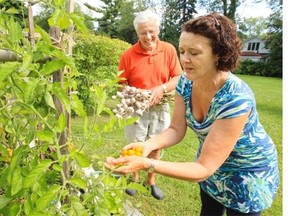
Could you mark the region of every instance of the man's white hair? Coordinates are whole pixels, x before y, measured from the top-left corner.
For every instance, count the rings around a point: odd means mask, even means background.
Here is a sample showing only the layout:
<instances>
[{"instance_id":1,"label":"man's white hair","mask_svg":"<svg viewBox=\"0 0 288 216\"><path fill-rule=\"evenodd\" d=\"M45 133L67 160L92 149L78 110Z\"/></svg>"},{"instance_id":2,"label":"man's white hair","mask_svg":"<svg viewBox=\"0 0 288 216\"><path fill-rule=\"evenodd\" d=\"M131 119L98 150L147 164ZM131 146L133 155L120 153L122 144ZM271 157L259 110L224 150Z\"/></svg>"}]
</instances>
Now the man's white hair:
<instances>
[{"instance_id":1,"label":"man's white hair","mask_svg":"<svg viewBox=\"0 0 288 216\"><path fill-rule=\"evenodd\" d=\"M159 28L160 28L160 17L154 12L150 10L144 10L146 11L142 11L136 14L135 18L133 22L134 28L136 31L137 33L138 29L138 25L142 23L146 23L152 21L150 20L155 21L156 26Z\"/></svg>"}]
</instances>

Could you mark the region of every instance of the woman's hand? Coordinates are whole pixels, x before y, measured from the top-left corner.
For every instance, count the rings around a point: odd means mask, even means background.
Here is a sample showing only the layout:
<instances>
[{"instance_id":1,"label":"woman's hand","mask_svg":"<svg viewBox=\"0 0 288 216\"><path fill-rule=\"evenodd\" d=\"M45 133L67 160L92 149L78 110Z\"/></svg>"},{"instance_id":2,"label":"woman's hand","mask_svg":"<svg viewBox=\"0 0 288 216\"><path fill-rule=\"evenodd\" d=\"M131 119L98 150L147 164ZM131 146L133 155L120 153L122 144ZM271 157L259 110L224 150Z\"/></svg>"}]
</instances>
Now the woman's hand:
<instances>
[{"instance_id":1,"label":"woman's hand","mask_svg":"<svg viewBox=\"0 0 288 216\"><path fill-rule=\"evenodd\" d=\"M111 170L114 172L125 175L128 174L135 172L139 170L146 169L149 167L151 162L150 159L142 157L136 156L126 156L124 157L115 158L109 157L107 158L105 163L104 164L106 168Z\"/></svg>"}]
</instances>

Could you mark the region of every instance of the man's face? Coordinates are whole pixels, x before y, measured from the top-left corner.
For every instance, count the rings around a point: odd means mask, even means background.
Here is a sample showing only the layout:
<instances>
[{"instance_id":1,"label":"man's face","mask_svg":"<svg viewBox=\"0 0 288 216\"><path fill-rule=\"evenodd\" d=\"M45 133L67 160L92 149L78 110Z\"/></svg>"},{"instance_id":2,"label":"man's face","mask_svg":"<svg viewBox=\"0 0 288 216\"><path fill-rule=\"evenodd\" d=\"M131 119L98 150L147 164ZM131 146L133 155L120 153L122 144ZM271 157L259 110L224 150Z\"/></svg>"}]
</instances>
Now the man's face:
<instances>
[{"instance_id":1,"label":"man's face","mask_svg":"<svg viewBox=\"0 0 288 216\"><path fill-rule=\"evenodd\" d=\"M144 23L140 23L138 26L137 34L143 49L147 51L154 51L158 38L159 32L159 28L155 23L154 21L149 21L151 22Z\"/></svg>"}]
</instances>

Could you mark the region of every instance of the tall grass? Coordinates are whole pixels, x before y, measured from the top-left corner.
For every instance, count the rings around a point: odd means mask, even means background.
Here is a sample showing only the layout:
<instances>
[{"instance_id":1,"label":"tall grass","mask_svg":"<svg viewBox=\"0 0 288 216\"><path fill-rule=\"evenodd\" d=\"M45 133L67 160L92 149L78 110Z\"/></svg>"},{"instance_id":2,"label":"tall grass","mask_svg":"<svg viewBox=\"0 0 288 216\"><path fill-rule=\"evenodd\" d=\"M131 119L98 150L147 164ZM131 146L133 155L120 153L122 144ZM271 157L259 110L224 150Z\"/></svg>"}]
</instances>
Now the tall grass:
<instances>
[{"instance_id":1,"label":"tall grass","mask_svg":"<svg viewBox=\"0 0 288 216\"><path fill-rule=\"evenodd\" d=\"M160 201L155 199L148 193L139 193L133 197L127 196L128 201L135 207L145 216L195 216L199 215L201 205L199 195L199 188L197 183L178 180L163 176L157 174L156 179L157 185L165 192L165 198ZM282 176L282 79L241 75L237 75L242 79L247 82L254 92L257 104L257 107L260 119L266 130L274 141L278 151L281 176ZM99 160L103 160L110 155L116 155L120 153L122 147L125 145L123 128L104 135L103 144L97 147L86 144L84 147L84 151L91 156L96 155ZM198 142L194 133L188 129L185 138L177 145L165 150L163 155L162 160L175 161L194 161ZM271 208L264 211L262 216L278 216L282 215L282 182L276 198ZM78 118L72 120L72 127L74 136L79 138L79 144L81 144L81 123ZM140 172L142 182L146 182L147 172ZM104 116L96 121L100 126L102 122L106 120Z\"/></svg>"}]
</instances>

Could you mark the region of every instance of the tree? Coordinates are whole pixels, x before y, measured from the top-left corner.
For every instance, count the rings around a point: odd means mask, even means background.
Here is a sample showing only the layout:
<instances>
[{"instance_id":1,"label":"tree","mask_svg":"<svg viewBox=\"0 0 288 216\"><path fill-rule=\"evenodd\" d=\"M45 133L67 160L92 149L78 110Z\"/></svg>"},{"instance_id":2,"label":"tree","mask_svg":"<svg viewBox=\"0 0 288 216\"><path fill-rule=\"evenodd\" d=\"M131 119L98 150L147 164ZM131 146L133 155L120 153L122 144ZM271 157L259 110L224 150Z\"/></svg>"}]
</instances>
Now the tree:
<instances>
[{"instance_id":1,"label":"tree","mask_svg":"<svg viewBox=\"0 0 288 216\"><path fill-rule=\"evenodd\" d=\"M283 5L283 0L266 0L266 1L270 6L272 10L278 10L276 9L280 6L278 5Z\"/></svg>"},{"instance_id":2,"label":"tree","mask_svg":"<svg viewBox=\"0 0 288 216\"><path fill-rule=\"evenodd\" d=\"M41 10L39 14L34 16L35 23L45 30L45 31L49 32L49 29L50 27L48 23L48 20L51 16L55 9L50 5L46 4L40 4L40 6ZM94 27L93 20L89 14L83 12L80 7L79 4L75 3L74 7L75 7L74 11L75 11L74 13L79 15L80 16L84 17L84 23L88 30L89 29L90 31L94 31ZM66 1L66 5L68 5L68 0Z\"/></svg>"},{"instance_id":3,"label":"tree","mask_svg":"<svg viewBox=\"0 0 288 216\"><path fill-rule=\"evenodd\" d=\"M12 15L15 21L19 23L24 27L24 26L26 27L27 26L27 22L28 14L27 9L25 6L23 1L15 0L4 0L0 1L0 13L5 13L9 15Z\"/></svg>"},{"instance_id":4,"label":"tree","mask_svg":"<svg viewBox=\"0 0 288 216\"><path fill-rule=\"evenodd\" d=\"M238 34L241 38L243 40L257 36L258 37L262 39L264 39L265 36L267 32L266 31L268 27L267 26L267 19L264 17L252 17L250 18L245 18L242 20L237 21L238 29Z\"/></svg>"},{"instance_id":5,"label":"tree","mask_svg":"<svg viewBox=\"0 0 288 216\"><path fill-rule=\"evenodd\" d=\"M163 4L166 8L163 14L163 21L160 38L164 40L173 44L176 48L178 47L178 43L180 32L181 24L192 18L193 18L193 14L197 13L195 9L196 5L195 7L196 1L194 0L180 0L176 1L170 0L165 0Z\"/></svg>"},{"instance_id":6,"label":"tree","mask_svg":"<svg viewBox=\"0 0 288 216\"><path fill-rule=\"evenodd\" d=\"M134 28L133 21L137 12L144 10L148 7L147 2L138 0L139 1L125 1L119 11L120 17L120 19L117 19L116 22L118 34L118 38L127 42L131 44L133 44L138 41L137 33L136 32Z\"/></svg>"},{"instance_id":7,"label":"tree","mask_svg":"<svg viewBox=\"0 0 288 216\"><path fill-rule=\"evenodd\" d=\"M108 36L112 38L117 38L125 41L133 45L138 39L133 25L133 21L136 13L143 10L156 5L152 1L148 0L133 0L135 1L127 0L117 0L113 1L107 0L102 2L106 5L102 6L94 7L86 2L84 5L91 10L104 15L100 18L93 18L94 21L97 22L98 27L96 31L97 34L104 35Z\"/></svg>"},{"instance_id":8,"label":"tree","mask_svg":"<svg viewBox=\"0 0 288 216\"><path fill-rule=\"evenodd\" d=\"M96 8L87 3L84 4L86 7L96 12L103 14L102 18L94 19L94 20L98 21L98 26L97 33L103 35L109 36L113 38L117 38L118 37L117 26L117 20L120 19L120 9L121 9L123 5L125 0L103 0L104 5L105 6Z\"/></svg>"},{"instance_id":9,"label":"tree","mask_svg":"<svg viewBox=\"0 0 288 216\"><path fill-rule=\"evenodd\" d=\"M39 14L34 16L34 19L35 23L45 30L47 32L49 32L49 29L50 27L48 23L48 19L50 18L52 13L53 13L53 9L50 7L49 6L40 4L40 6L41 10Z\"/></svg>"},{"instance_id":10,"label":"tree","mask_svg":"<svg viewBox=\"0 0 288 216\"><path fill-rule=\"evenodd\" d=\"M274 6L274 12L270 15L268 25L268 32L267 34L265 46L270 50L268 58L268 62L271 66L271 72L273 76L282 77L282 57L283 45L282 47L283 41L282 37L283 33L283 27L282 22L283 18L282 13L282 1L279 1L278 7Z\"/></svg>"},{"instance_id":11,"label":"tree","mask_svg":"<svg viewBox=\"0 0 288 216\"><path fill-rule=\"evenodd\" d=\"M237 7L242 3L240 2L245 2L242 0L229 0L231 1L225 0L199 0L199 5L203 5L201 7L206 9L209 12L217 12L222 13L229 18L235 22L236 17L236 13Z\"/></svg>"}]
</instances>

